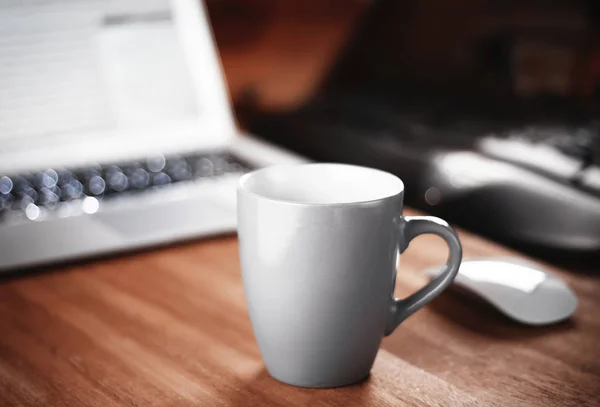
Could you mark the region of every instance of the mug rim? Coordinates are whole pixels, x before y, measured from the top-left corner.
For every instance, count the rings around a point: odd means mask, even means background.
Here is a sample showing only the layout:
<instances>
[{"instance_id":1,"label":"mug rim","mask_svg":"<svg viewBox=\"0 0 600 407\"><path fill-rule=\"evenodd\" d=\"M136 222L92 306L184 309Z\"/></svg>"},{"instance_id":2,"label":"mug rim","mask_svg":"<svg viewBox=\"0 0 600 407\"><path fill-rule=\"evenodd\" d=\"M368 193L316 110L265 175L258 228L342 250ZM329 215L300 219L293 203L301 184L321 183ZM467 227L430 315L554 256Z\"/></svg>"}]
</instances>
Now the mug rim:
<instances>
[{"instance_id":1,"label":"mug rim","mask_svg":"<svg viewBox=\"0 0 600 407\"><path fill-rule=\"evenodd\" d=\"M358 205L374 203L387 200L403 194L405 187L403 181L395 175L386 171L370 167L351 164L324 162L316 163L286 164L267 166L242 175L238 181L237 190L250 196L263 200L281 204L301 206L326 207L354 206ZM390 179L399 185L394 193L371 199L360 199L337 202L312 202L308 201L304 202L300 201L277 198L258 193L249 189L245 185L249 180L262 174L268 172L283 168L311 167L312 166L335 167L339 168L344 167L351 168L356 170L372 172Z\"/></svg>"}]
</instances>

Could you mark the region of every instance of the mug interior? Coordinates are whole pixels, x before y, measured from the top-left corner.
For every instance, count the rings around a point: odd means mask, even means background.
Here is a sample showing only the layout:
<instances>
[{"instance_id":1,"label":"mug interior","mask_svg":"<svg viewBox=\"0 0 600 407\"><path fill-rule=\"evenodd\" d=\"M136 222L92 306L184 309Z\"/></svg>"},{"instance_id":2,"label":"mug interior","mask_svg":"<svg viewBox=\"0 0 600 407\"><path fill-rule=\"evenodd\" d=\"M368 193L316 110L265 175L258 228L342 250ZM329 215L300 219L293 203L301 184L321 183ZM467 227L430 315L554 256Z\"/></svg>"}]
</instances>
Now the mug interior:
<instances>
[{"instance_id":1,"label":"mug interior","mask_svg":"<svg viewBox=\"0 0 600 407\"><path fill-rule=\"evenodd\" d=\"M245 175L240 180L240 188L249 193L268 199L290 203L305 204L337 204L365 202L378 200L397 195L403 191L404 187L402 181L395 176L386 172L366 167L342 164L315 163L311 164L276 166L264 168Z\"/></svg>"}]
</instances>

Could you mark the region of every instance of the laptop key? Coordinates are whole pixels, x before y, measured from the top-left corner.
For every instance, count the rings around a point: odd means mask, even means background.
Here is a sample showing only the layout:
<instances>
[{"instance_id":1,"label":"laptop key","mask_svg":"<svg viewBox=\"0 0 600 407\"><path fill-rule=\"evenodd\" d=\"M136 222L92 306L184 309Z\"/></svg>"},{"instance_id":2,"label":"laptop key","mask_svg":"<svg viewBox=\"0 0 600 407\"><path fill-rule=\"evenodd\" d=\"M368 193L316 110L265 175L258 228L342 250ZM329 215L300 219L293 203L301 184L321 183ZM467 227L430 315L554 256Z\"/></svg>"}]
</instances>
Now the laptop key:
<instances>
[{"instance_id":1,"label":"laptop key","mask_svg":"<svg viewBox=\"0 0 600 407\"><path fill-rule=\"evenodd\" d=\"M5 212L6 212L10 209L11 209L14 198L11 194L1 194L0 192L0 213Z\"/></svg>"},{"instance_id":2,"label":"laptop key","mask_svg":"<svg viewBox=\"0 0 600 407\"><path fill-rule=\"evenodd\" d=\"M216 156L211 158L211 160L213 164L213 169L214 175L221 175L225 173L228 167L228 162L222 157Z\"/></svg>"},{"instance_id":3,"label":"laptop key","mask_svg":"<svg viewBox=\"0 0 600 407\"><path fill-rule=\"evenodd\" d=\"M31 202L37 202L39 195L37 190L31 187L25 186L24 187L16 191L17 192L16 194L19 199L30 198Z\"/></svg>"},{"instance_id":4,"label":"laptop key","mask_svg":"<svg viewBox=\"0 0 600 407\"><path fill-rule=\"evenodd\" d=\"M7 195L11 192L13 187L13 183L12 179L6 176L2 176L1 178L0 176L0 195Z\"/></svg>"},{"instance_id":5,"label":"laptop key","mask_svg":"<svg viewBox=\"0 0 600 407\"><path fill-rule=\"evenodd\" d=\"M210 177L214 175L213 164L211 160L206 157L193 157L189 159L189 160L193 169L193 175L198 178L206 177Z\"/></svg>"},{"instance_id":6,"label":"laptop key","mask_svg":"<svg viewBox=\"0 0 600 407\"><path fill-rule=\"evenodd\" d=\"M15 196L12 205L12 209L17 210L22 210L26 208L30 204L34 204L38 199L38 192L30 188L19 192Z\"/></svg>"},{"instance_id":7,"label":"laptop key","mask_svg":"<svg viewBox=\"0 0 600 407\"><path fill-rule=\"evenodd\" d=\"M117 192L122 192L126 190L129 186L129 182L125 174L118 168L106 173L106 182L108 186L112 191Z\"/></svg>"},{"instance_id":8,"label":"laptop key","mask_svg":"<svg viewBox=\"0 0 600 407\"><path fill-rule=\"evenodd\" d=\"M152 172L159 172L163 170L166 164L166 160L164 155L160 154L146 158L146 165L148 170Z\"/></svg>"},{"instance_id":9,"label":"laptop key","mask_svg":"<svg viewBox=\"0 0 600 407\"><path fill-rule=\"evenodd\" d=\"M105 180L99 175L92 175L88 180L86 184L85 190L88 195L98 196L102 195L105 191L106 185Z\"/></svg>"},{"instance_id":10,"label":"laptop key","mask_svg":"<svg viewBox=\"0 0 600 407\"><path fill-rule=\"evenodd\" d=\"M61 190L56 186L50 188L44 187L40 189L40 195L39 204L42 206L47 206L52 207L58 203L61 199Z\"/></svg>"},{"instance_id":11,"label":"laptop key","mask_svg":"<svg viewBox=\"0 0 600 407\"><path fill-rule=\"evenodd\" d=\"M160 172L156 174L153 174L153 178L152 182L154 186L161 186L172 183L171 182L171 178L168 174L161 172Z\"/></svg>"},{"instance_id":12,"label":"laptop key","mask_svg":"<svg viewBox=\"0 0 600 407\"><path fill-rule=\"evenodd\" d=\"M60 196L62 201L66 201L81 198L83 195L83 186L81 182L74 179L69 182L61 186L60 191L58 195Z\"/></svg>"},{"instance_id":13,"label":"laptop key","mask_svg":"<svg viewBox=\"0 0 600 407\"><path fill-rule=\"evenodd\" d=\"M56 186L58 182L59 178L58 174L55 170L51 169L46 170L41 172L36 175L34 183L35 188L39 190L42 188L52 188Z\"/></svg>"},{"instance_id":14,"label":"laptop key","mask_svg":"<svg viewBox=\"0 0 600 407\"><path fill-rule=\"evenodd\" d=\"M150 183L150 176L146 170L140 166L139 168L136 168L129 172L128 178L130 183L133 188L138 189L144 189L148 187Z\"/></svg>"},{"instance_id":15,"label":"laptop key","mask_svg":"<svg viewBox=\"0 0 600 407\"><path fill-rule=\"evenodd\" d=\"M17 193L31 188L32 187L32 183L30 183L31 177L30 175L20 175L13 178L13 191Z\"/></svg>"},{"instance_id":16,"label":"laptop key","mask_svg":"<svg viewBox=\"0 0 600 407\"><path fill-rule=\"evenodd\" d=\"M187 161L182 158L176 158L167 160L167 173L171 178L174 182L189 180L192 176L192 170L190 166Z\"/></svg>"},{"instance_id":17,"label":"laptop key","mask_svg":"<svg viewBox=\"0 0 600 407\"><path fill-rule=\"evenodd\" d=\"M58 176L58 180L57 184L60 188L61 187L71 182L72 181L77 179L75 173L74 175L71 171L65 170L60 170L58 171L57 172Z\"/></svg>"}]
</instances>

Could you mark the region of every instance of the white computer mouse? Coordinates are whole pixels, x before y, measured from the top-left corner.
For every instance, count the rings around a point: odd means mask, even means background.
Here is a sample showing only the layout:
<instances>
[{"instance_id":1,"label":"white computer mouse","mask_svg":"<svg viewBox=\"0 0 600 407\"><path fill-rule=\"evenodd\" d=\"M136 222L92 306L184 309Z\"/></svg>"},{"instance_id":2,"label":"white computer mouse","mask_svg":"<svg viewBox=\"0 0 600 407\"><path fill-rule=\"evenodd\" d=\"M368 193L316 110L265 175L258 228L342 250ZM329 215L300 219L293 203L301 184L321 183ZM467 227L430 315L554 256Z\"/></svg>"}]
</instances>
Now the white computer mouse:
<instances>
[{"instance_id":1,"label":"white computer mouse","mask_svg":"<svg viewBox=\"0 0 600 407\"><path fill-rule=\"evenodd\" d=\"M537 325L551 324L568 318L575 312L577 305L577 297L564 281L544 270L535 264L514 259L478 259L464 260L453 283L475 294L491 304L507 316L524 324ZM436 268L426 269L426 275L431 278L435 277L440 270Z\"/></svg>"}]
</instances>

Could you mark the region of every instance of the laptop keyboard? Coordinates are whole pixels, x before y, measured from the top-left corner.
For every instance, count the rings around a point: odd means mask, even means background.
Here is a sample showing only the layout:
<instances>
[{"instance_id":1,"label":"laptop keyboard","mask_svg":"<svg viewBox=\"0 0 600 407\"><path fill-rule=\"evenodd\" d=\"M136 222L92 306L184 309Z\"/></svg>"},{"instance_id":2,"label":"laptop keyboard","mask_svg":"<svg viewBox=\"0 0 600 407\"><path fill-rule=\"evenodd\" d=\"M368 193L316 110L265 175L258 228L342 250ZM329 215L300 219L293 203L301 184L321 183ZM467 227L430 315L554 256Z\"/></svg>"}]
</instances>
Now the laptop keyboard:
<instances>
[{"instance_id":1,"label":"laptop keyboard","mask_svg":"<svg viewBox=\"0 0 600 407\"><path fill-rule=\"evenodd\" d=\"M207 154L193 154L167 157L163 155L150 156L143 160L73 169L48 169L35 173L29 173L0 175L0 222L10 214L32 220L38 219L41 212L59 212L76 205L81 206L81 212L92 212L98 209L100 201L114 197L135 194L167 187L172 184L205 179L212 179L229 174L241 174L252 169L251 165L227 152L215 152Z\"/></svg>"}]
</instances>

